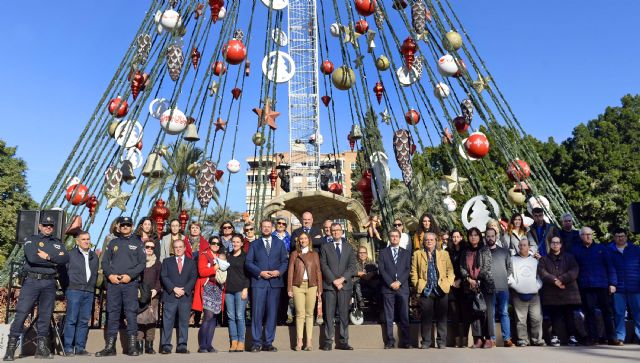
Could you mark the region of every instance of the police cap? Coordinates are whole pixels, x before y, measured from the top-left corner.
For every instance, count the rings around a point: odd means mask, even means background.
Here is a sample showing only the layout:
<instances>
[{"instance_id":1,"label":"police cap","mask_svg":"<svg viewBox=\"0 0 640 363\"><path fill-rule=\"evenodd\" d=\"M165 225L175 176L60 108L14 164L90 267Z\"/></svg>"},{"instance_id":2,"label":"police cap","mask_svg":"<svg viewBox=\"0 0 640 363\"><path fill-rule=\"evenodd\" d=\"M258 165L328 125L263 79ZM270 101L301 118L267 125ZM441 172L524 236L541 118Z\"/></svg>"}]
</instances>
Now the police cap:
<instances>
[{"instance_id":1,"label":"police cap","mask_svg":"<svg viewBox=\"0 0 640 363\"><path fill-rule=\"evenodd\" d=\"M133 222L131 218L126 216L122 216L118 218L118 223L121 225L126 224L133 225Z\"/></svg>"},{"instance_id":2,"label":"police cap","mask_svg":"<svg viewBox=\"0 0 640 363\"><path fill-rule=\"evenodd\" d=\"M40 224L43 225L49 225L53 226L57 223L55 223L55 218L54 218L50 215L43 215L40 219Z\"/></svg>"}]
</instances>

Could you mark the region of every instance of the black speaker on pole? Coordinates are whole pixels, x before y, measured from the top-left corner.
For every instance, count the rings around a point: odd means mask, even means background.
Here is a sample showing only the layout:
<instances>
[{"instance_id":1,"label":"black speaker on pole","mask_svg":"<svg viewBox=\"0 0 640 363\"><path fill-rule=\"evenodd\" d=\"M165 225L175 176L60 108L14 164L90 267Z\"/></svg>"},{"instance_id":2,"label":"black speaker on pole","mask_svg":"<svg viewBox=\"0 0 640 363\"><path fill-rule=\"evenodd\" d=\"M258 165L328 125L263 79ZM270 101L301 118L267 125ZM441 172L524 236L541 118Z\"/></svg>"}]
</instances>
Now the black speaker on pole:
<instances>
[{"instance_id":1,"label":"black speaker on pole","mask_svg":"<svg viewBox=\"0 0 640 363\"><path fill-rule=\"evenodd\" d=\"M66 221L65 216L65 212L62 210L41 210L40 213L40 218L52 217L55 222L55 228L53 234L53 236L61 240L63 240L64 235L63 234L65 227Z\"/></svg>"},{"instance_id":2,"label":"black speaker on pole","mask_svg":"<svg viewBox=\"0 0 640 363\"><path fill-rule=\"evenodd\" d=\"M18 212L18 218L16 226L16 242L20 244L24 243L26 239L30 236L38 233L38 225L39 221L40 211L36 210L22 210Z\"/></svg>"},{"instance_id":3,"label":"black speaker on pole","mask_svg":"<svg viewBox=\"0 0 640 363\"><path fill-rule=\"evenodd\" d=\"M640 202L632 202L630 205L628 212L629 214L629 221L630 231L633 233L640 233Z\"/></svg>"}]
</instances>

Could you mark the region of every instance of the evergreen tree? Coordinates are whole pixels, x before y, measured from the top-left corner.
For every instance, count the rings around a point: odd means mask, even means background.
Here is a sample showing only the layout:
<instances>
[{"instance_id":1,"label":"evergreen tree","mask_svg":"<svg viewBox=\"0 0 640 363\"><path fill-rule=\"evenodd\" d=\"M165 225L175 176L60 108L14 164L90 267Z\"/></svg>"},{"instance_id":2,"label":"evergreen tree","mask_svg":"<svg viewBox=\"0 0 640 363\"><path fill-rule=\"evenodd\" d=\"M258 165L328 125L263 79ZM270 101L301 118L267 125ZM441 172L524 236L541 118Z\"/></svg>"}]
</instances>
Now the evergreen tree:
<instances>
[{"instance_id":1,"label":"evergreen tree","mask_svg":"<svg viewBox=\"0 0 640 363\"><path fill-rule=\"evenodd\" d=\"M28 192L25 173L27 168L26 163L21 159L16 157L16 147L8 147L4 141L0 140L0 177L0 264L4 264L15 243L17 213L21 210L37 209L37 205Z\"/></svg>"}]
</instances>

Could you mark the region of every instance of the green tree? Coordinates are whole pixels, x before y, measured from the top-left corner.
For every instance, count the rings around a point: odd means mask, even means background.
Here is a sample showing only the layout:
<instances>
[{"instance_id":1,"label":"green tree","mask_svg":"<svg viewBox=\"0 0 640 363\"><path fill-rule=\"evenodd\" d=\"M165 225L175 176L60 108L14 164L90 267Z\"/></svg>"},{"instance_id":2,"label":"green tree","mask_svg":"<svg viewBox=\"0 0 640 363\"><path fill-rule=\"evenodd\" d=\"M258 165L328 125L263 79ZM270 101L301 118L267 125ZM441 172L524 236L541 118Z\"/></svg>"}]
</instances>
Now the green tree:
<instances>
[{"instance_id":1,"label":"green tree","mask_svg":"<svg viewBox=\"0 0 640 363\"><path fill-rule=\"evenodd\" d=\"M159 198L166 192L170 192L167 199L172 200L174 191L177 195L176 203L178 212L182 209L184 195L189 196L196 192L196 184L195 179L190 176L188 168L192 164L200 161L203 153L201 149L194 147L192 143L182 142L176 146L172 145L169 149L169 153L163 157L167 163L167 170L163 177L150 179L148 186L149 192L151 196L152 203Z\"/></svg>"},{"instance_id":2,"label":"green tree","mask_svg":"<svg viewBox=\"0 0 640 363\"><path fill-rule=\"evenodd\" d=\"M4 141L0 140L0 175L0 264L4 264L15 243L17 212L21 210L37 209L37 205L28 192L28 187L25 174L27 167L26 163L21 159L16 157L16 147L8 147Z\"/></svg>"},{"instance_id":3,"label":"green tree","mask_svg":"<svg viewBox=\"0 0 640 363\"><path fill-rule=\"evenodd\" d=\"M619 226L628 227L628 219L626 210L631 202L640 201L640 96L625 95L621 100L622 105L618 107L609 107L595 119L577 126L573 131L572 137L557 145L552 139L542 145L538 145L539 153L582 224L592 227L600 238L608 238L612 228Z\"/></svg>"}]
</instances>

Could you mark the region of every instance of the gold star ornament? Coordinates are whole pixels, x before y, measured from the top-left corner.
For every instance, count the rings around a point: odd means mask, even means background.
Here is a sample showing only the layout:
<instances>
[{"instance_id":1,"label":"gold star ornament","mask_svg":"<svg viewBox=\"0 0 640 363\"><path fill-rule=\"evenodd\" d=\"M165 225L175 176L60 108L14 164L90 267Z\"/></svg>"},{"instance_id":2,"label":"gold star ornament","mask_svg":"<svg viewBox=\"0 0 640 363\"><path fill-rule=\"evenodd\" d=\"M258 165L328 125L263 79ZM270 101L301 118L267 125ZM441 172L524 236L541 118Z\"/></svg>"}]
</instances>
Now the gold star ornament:
<instances>
[{"instance_id":1,"label":"gold star ornament","mask_svg":"<svg viewBox=\"0 0 640 363\"><path fill-rule=\"evenodd\" d=\"M120 188L116 188L109 190L105 193L107 197L107 209L112 209L110 208L116 207L120 209L124 212L126 211L126 205L131 195L130 193L125 193L120 190Z\"/></svg>"},{"instance_id":2,"label":"gold star ornament","mask_svg":"<svg viewBox=\"0 0 640 363\"><path fill-rule=\"evenodd\" d=\"M254 108L252 111L258 115L258 127L261 127L267 125L273 130L277 130L277 126L275 122L275 118L279 116L281 112L273 111L271 108L271 101L268 97L265 102L264 108Z\"/></svg>"}]
</instances>

